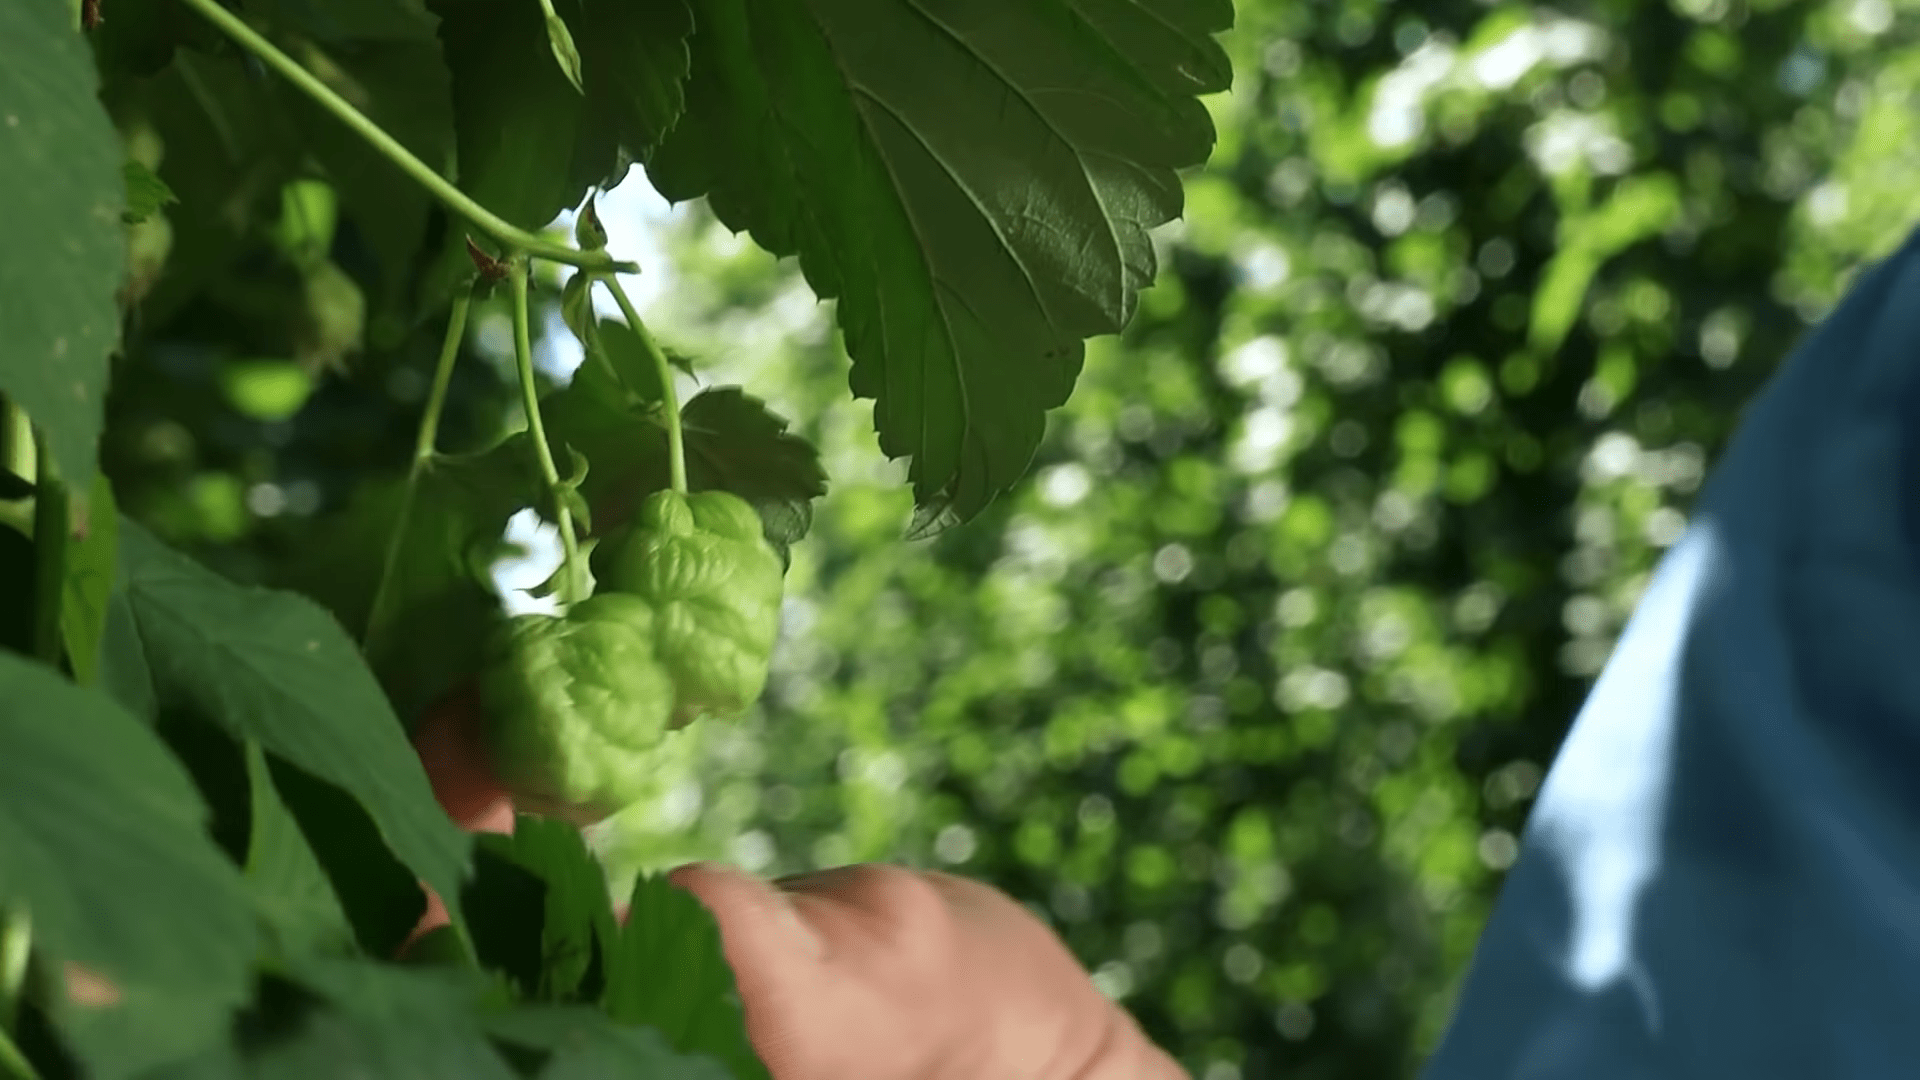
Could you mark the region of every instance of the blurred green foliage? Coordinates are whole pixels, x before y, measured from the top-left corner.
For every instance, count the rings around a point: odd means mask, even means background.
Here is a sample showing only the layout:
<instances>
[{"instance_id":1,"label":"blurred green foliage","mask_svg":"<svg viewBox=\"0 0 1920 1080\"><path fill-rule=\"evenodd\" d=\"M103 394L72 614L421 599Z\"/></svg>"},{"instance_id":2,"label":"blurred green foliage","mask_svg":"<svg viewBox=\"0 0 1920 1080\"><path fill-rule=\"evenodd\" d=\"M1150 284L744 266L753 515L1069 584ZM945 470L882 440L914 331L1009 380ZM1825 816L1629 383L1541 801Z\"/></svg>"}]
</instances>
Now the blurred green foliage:
<instances>
[{"instance_id":1,"label":"blurred green foliage","mask_svg":"<svg viewBox=\"0 0 1920 1080\"><path fill-rule=\"evenodd\" d=\"M901 543L912 496L876 448L870 407L847 401L845 353L799 276L690 207L664 227L673 267L647 318L714 383L744 383L822 447L833 484L793 562L774 680L764 704L738 726L700 728L702 762L591 837L622 874L708 856L772 874L871 858L945 867L995 883L1044 914L1109 991L1201 1079L1409 1077L1434 1044L1543 772L1661 551L1677 539L1706 470L1759 383L1864 262L1891 250L1919 214L1920 6L1905 0L1603 0L1554 8L1460 0L1415 4L1245 1L1232 36L1236 89L1211 101L1222 137L1211 167L1189 179L1187 220L1163 234L1164 274L1125 336L1094 342L1073 401L1054 418L1030 479L979 520L929 543ZM104 462L129 513L237 577L297 581L325 518L357 491L404 470L438 332L375 311L369 351L333 372L204 346L226 310L171 309L163 286L144 311L169 329L116 371ZM478 447L515 422L515 394L499 363L461 365L442 430L448 449ZM286 244L332 228L323 197L285 191ZM364 280L378 280L377 244L343 234L331 257ZM500 356L500 312L476 311L473 352ZM547 354L565 339L553 310Z\"/></svg>"}]
</instances>

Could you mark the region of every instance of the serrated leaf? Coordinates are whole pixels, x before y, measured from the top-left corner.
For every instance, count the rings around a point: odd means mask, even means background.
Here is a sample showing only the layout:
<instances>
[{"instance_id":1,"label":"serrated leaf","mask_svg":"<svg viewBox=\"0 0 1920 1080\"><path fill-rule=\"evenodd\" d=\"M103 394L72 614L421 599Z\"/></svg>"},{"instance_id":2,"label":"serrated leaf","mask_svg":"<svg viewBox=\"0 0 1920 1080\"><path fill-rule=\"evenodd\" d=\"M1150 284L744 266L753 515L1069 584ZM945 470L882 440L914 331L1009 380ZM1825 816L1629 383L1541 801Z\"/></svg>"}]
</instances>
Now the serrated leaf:
<instances>
[{"instance_id":1,"label":"serrated leaf","mask_svg":"<svg viewBox=\"0 0 1920 1080\"><path fill-rule=\"evenodd\" d=\"M641 875L635 882L626 921L610 962L602 1004L608 1015L622 1024L643 1024L658 1029L677 1052L709 1055L723 1063L737 1080L766 1080L768 1074L747 1036L733 973L724 956L719 930L710 912L688 893L670 884L664 876ZM673 972L673 979L661 979L660 972Z\"/></svg>"},{"instance_id":2,"label":"serrated leaf","mask_svg":"<svg viewBox=\"0 0 1920 1080\"><path fill-rule=\"evenodd\" d=\"M1226 89L1232 69L1213 35L1233 23L1230 0L997 0L931 5L852 0L697 0L687 114L648 164L649 179L672 201L707 195L718 218L778 256L795 255L817 295L837 299L857 397L873 398L881 448L890 458L909 456L917 502L944 498L957 520L968 520L1024 473L1042 436L1046 411L1065 403L1080 370L1086 338L1123 329L1157 270L1148 230L1179 215L1183 194L1177 170L1206 161L1214 129L1197 95Z\"/></svg>"},{"instance_id":3,"label":"serrated leaf","mask_svg":"<svg viewBox=\"0 0 1920 1080\"><path fill-rule=\"evenodd\" d=\"M8 3L0 6L0 42L5 42L6 61L0 64L0 216L0 236L6 237L7 257L0 260L0 328L4 328L7 349L0 353L0 389L44 428L52 458L73 492L88 492L95 474L109 356L120 344L120 316L115 297L126 266L124 153L118 135L98 99L98 81L88 44L70 25L71 11L63 3Z\"/></svg>"},{"instance_id":4,"label":"serrated leaf","mask_svg":"<svg viewBox=\"0 0 1920 1080\"><path fill-rule=\"evenodd\" d=\"M576 92L584 94L581 59L567 24L558 14L548 13L543 17L552 53L562 72Z\"/></svg>"},{"instance_id":5,"label":"serrated leaf","mask_svg":"<svg viewBox=\"0 0 1920 1080\"><path fill-rule=\"evenodd\" d=\"M230 1009L246 998L255 930L241 876L205 833L207 809L185 771L153 733L100 691L75 687L49 668L0 651L0 909L25 905L37 940L51 958L75 962L111 982L120 991L121 1003L103 1008L61 1007L62 1027L84 1029L79 1047L99 1075L122 1076L169 1059L217 1033ZM173 1031L154 1031L146 1007L168 1000L184 1003ZM116 1044L94 1037L111 1028L145 1037Z\"/></svg>"},{"instance_id":6,"label":"serrated leaf","mask_svg":"<svg viewBox=\"0 0 1920 1080\"><path fill-rule=\"evenodd\" d=\"M121 216L125 224L137 224L146 220L167 205L178 202L178 198L167 184L141 162L129 159L121 166L125 186L127 207Z\"/></svg>"},{"instance_id":7,"label":"serrated leaf","mask_svg":"<svg viewBox=\"0 0 1920 1080\"><path fill-rule=\"evenodd\" d=\"M580 1006L527 1005L488 1017L487 1028L495 1038L523 1047L548 1051L550 1056L537 1075L540 1080L604 1080L615 1077L644 1077L650 1080L733 1080L719 1062L707 1056L676 1054L659 1032L646 1027L617 1024L597 1010Z\"/></svg>"},{"instance_id":8,"label":"serrated leaf","mask_svg":"<svg viewBox=\"0 0 1920 1080\"><path fill-rule=\"evenodd\" d=\"M97 474L84 513L85 532L69 541L66 552L61 619L61 629L67 657L78 683L93 685L98 674L99 656L115 580L117 553L118 516L110 484L104 474Z\"/></svg>"},{"instance_id":9,"label":"serrated leaf","mask_svg":"<svg viewBox=\"0 0 1920 1080\"><path fill-rule=\"evenodd\" d=\"M518 815L512 835L481 836L478 844L537 876L545 885L541 915L541 976L535 992L538 999L553 1003L597 998L599 987L583 987L583 981L597 961L604 965L601 950L612 948L617 932L604 871L585 844L579 829L567 823L524 814Z\"/></svg>"},{"instance_id":10,"label":"serrated leaf","mask_svg":"<svg viewBox=\"0 0 1920 1080\"><path fill-rule=\"evenodd\" d=\"M688 41L695 28L692 10L685 0L581 0L579 24L584 49L586 92L593 124L605 127L633 158L645 160L677 122L684 108L684 84L690 64Z\"/></svg>"},{"instance_id":11,"label":"serrated leaf","mask_svg":"<svg viewBox=\"0 0 1920 1080\"><path fill-rule=\"evenodd\" d=\"M255 739L266 750L352 795L378 825L382 837L403 862L442 895L452 895L467 868L471 841L451 823L435 801L425 773L389 703L349 637L332 617L304 596L233 584L164 545L132 522L123 522L120 549L125 586L161 700L182 700L238 737Z\"/></svg>"},{"instance_id":12,"label":"serrated leaf","mask_svg":"<svg viewBox=\"0 0 1920 1080\"><path fill-rule=\"evenodd\" d=\"M811 500L826 492L826 478L812 444L787 431L787 422L738 387L717 387L694 396L682 410L683 440L686 448L689 486L692 490L727 490L747 500L760 511L769 541L779 548L798 540L811 522ZM594 462L594 472L581 489L593 506L596 523L604 533L625 522L643 498L669 485L666 437L663 426L611 379L596 377L584 366L572 384L542 402L549 442L578 447Z\"/></svg>"},{"instance_id":13,"label":"serrated leaf","mask_svg":"<svg viewBox=\"0 0 1920 1080\"><path fill-rule=\"evenodd\" d=\"M273 788L300 831L331 887L355 939L363 951L374 956L393 956L427 911L427 898L414 874L394 855L369 811L341 787L325 782L279 756L269 754L266 761Z\"/></svg>"}]
</instances>

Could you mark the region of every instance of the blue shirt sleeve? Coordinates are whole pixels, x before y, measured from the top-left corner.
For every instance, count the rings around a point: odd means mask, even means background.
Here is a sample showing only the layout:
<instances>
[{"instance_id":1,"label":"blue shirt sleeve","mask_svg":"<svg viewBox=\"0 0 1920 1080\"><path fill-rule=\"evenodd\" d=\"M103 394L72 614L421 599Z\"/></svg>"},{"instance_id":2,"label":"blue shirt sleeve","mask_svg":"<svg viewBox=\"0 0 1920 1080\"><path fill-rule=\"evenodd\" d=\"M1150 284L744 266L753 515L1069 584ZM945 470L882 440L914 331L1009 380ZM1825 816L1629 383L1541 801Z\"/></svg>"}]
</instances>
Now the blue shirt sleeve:
<instances>
[{"instance_id":1,"label":"blue shirt sleeve","mask_svg":"<svg viewBox=\"0 0 1920 1080\"><path fill-rule=\"evenodd\" d=\"M1422 1080L1859 1080L1920 1077L1920 560L1920 233L1862 277L1831 317L1796 349L1754 403L1703 491L1689 532L1666 556L1543 783L1516 861L1479 945L1452 1023Z\"/></svg>"}]
</instances>

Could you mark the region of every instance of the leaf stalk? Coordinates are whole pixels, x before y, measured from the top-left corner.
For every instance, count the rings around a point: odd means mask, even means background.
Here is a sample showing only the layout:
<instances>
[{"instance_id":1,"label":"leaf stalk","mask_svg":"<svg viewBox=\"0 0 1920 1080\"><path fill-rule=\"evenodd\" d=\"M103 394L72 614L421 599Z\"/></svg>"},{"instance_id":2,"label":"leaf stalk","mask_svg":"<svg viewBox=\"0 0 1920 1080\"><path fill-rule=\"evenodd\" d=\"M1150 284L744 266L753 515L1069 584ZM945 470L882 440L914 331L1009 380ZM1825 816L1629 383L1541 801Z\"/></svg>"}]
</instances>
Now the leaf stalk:
<instances>
[{"instance_id":1,"label":"leaf stalk","mask_svg":"<svg viewBox=\"0 0 1920 1080\"><path fill-rule=\"evenodd\" d=\"M527 295L528 287L528 261L521 253L513 253L509 279L512 298L515 364L537 464L550 493L563 549L566 587L561 591L563 603L578 600L578 584L584 580L572 516L544 428L531 352Z\"/></svg>"},{"instance_id":2,"label":"leaf stalk","mask_svg":"<svg viewBox=\"0 0 1920 1080\"><path fill-rule=\"evenodd\" d=\"M216 0L181 0L271 67L353 130L449 208L498 241L502 246L552 261L596 271L636 272L637 266L615 261L605 251L580 251L549 241L507 222L468 196L404 147L386 131Z\"/></svg>"},{"instance_id":3,"label":"leaf stalk","mask_svg":"<svg viewBox=\"0 0 1920 1080\"><path fill-rule=\"evenodd\" d=\"M411 514L421 478L434 458L438 424L443 412L450 379L463 341L473 294L483 285L477 280L470 289L456 294L452 302L448 324L437 361L427 402L421 418L400 508L391 532L362 641L363 655L372 655L379 635L390 618L391 590L401 552L410 527Z\"/></svg>"},{"instance_id":4,"label":"leaf stalk","mask_svg":"<svg viewBox=\"0 0 1920 1080\"><path fill-rule=\"evenodd\" d=\"M674 383L674 370L664 351L654 339L615 276L611 274L595 275L606 285L655 368L662 388L665 424L668 437L671 490L684 495L688 490L685 449L680 410Z\"/></svg>"}]
</instances>

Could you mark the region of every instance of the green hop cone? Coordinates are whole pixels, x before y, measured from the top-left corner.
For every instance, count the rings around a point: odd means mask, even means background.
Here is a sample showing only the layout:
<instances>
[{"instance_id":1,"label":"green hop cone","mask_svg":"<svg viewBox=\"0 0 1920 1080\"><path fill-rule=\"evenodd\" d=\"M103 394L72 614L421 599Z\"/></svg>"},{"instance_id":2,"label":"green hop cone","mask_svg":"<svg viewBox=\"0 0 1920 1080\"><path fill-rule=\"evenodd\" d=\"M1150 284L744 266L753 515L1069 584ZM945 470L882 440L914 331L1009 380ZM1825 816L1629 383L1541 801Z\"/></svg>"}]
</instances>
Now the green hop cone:
<instances>
[{"instance_id":1,"label":"green hop cone","mask_svg":"<svg viewBox=\"0 0 1920 1080\"><path fill-rule=\"evenodd\" d=\"M667 730L675 695L667 668L656 657L659 621L647 602L618 594L595 596L574 606L565 616L523 615L510 619L492 639L480 687L490 761L520 809L585 825L605 818L650 793L650 777L675 733Z\"/></svg>"},{"instance_id":2,"label":"green hop cone","mask_svg":"<svg viewBox=\"0 0 1920 1080\"><path fill-rule=\"evenodd\" d=\"M592 568L602 594L621 594L643 601L654 615L653 654L672 682L675 697L668 726L677 729L704 715L732 718L747 709L763 692L779 622L785 571L780 558L766 542L758 514L741 498L718 490L687 495L665 490L649 496L630 525L607 538L593 553Z\"/></svg>"}]
</instances>

